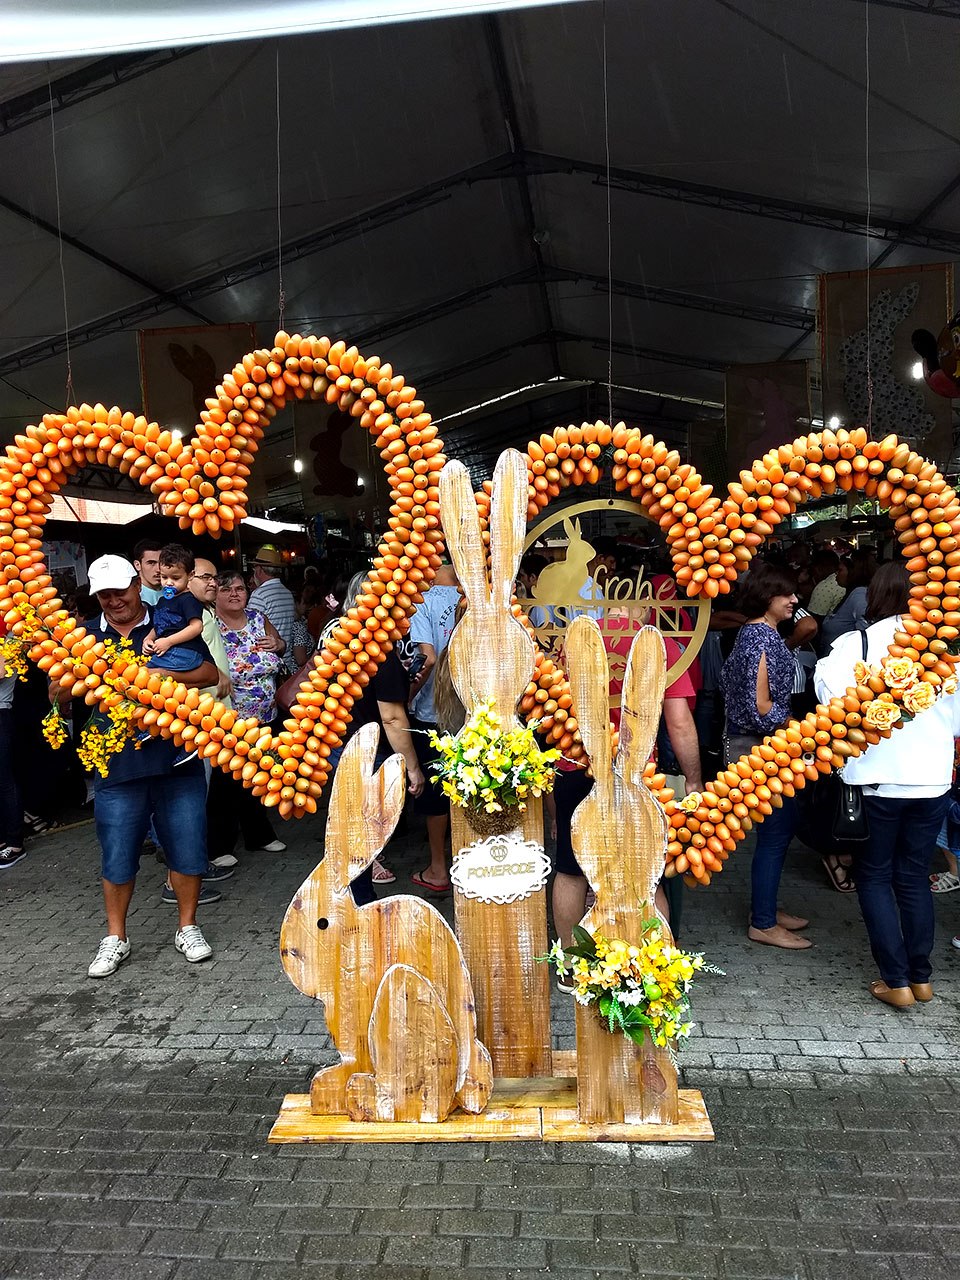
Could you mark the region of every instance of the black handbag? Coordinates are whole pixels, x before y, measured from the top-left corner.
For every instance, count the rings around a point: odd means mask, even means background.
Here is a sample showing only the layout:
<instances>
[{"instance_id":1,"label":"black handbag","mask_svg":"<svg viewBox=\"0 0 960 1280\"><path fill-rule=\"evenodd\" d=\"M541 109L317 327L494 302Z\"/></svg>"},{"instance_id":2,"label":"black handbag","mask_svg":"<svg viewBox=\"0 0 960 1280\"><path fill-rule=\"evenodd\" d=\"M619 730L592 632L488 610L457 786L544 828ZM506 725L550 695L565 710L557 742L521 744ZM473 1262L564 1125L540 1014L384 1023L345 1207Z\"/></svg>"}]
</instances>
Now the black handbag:
<instances>
[{"instance_id":1,"label":"black handbag","mask_svg":"<svg viewBox=\"0 0 960 1280\"><path fill-rule=\"evenodd\" d=\"M846 782L837 776L837 796L833 815L832 834L835 840L847 842L863 842L869 838L869 825L861 787ZM861 631L863 659L866 663L867 651L867 639L865 631Z\"/></svg>"}]
</instances>

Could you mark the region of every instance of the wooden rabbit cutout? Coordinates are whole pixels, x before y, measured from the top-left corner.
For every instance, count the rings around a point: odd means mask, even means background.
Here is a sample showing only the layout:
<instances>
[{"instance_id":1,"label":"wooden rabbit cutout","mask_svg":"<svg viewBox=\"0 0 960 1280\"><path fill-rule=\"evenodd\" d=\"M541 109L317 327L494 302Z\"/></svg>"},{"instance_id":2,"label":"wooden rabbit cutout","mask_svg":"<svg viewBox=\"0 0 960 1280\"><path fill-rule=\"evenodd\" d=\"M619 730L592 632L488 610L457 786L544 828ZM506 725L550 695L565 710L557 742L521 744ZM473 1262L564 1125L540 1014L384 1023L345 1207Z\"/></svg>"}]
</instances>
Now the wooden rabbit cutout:
<instances>
[{"instance_id":1,"label":"wooden rabbit cutout","mask_svg":"<svg viewBox=\"0 0 960 1280\"><path fill-rule=\"evenodd\" d=\"M640 941L642 921L656 914L655 892L663 871L668 824L663 810L642 779L655 742L665 687L665 649L661 635L654 627L643 627L632 642L623 683L619 748L614 760L609 722L609 673L601 632L594 619L581 615L569 626L566 642L568 672L580 729L595 779L594 787L573 814L572 844L580 866L596 894L596 902L581 923L590 932L635 943ZM676 1123L678 1119L677 1073L668 1051L654 1047L648 1036L641 1047L606 1027L595 1008L576 1005L579 1119L584 1122ZM672 942L668 926L663 922L664 937Z\"/></svg>"},{"instance_id":2,"label":"wooden rabbit cutout","mask_svg":"<svg viewBox=\"0 0 960 1280\"><path fill-rule=\"evenodd\" d=\"M466 469L459 462L448 462L440 475L440 499L444 536L467 603L467 612L451 636L449 658L451 678L469 715L478 704L492 697L496 711L507 721L517 721L516 707L535 669L535 647L526 630L510 611L514 582L522 554L525 531L528 481L525 464L519 452L507 450L499 458L494 472L490 512L490 578L488 583L485 550L477 507Z\"/></svg>"},{"instance_id":3,"label":"wooden rabbit cutout","mask_svg":"<svg viewBox=\"0 0 960 1280\"><path fill-rule=\"evenodd\" d=\"M466 469L459 462L448 462L440 474L440 503L444 537L468 605L464 616L449 641L449 671L468 715L489 698L506 725L517 724L517 705L535 669L535 646L523 626L511 613L513 586L522 554L528 494L527 466L519 453L509 449L499 456L493 476L490 513L490 578L477 506ZM548 968L535 960L546 951L546 892L542 889L510 905L482 902L455 892L456 925L476 991L479 1033L491 1052L497 1076L525 1077L551 1074ZM539 803L530 801L522 815L523 837L542 845L542 812ZM477 840L457 805L451 809L452 844L455 852Z\"/></svg>"},{"instance_id":4,"label":"wooden rabbit cutout","mask_svg":"<svg viewBox=\"0 0 960 1280\"><path fill-rule=\"evenodd\" d=\"M351 1119L439 1122L457 1105L472 1113L484 1111L493 1084L490 1054L478 1039L471 981L455 935L438 911L418 897L399 895L356 907L349 886L381 850L396 825L404 803L404 765L396 753L374 772L379 730L375 724L361 726L342 754L333 785L326 829L324 858L301 886L286 913L281 932L281 963L294 985L306 995L323 1000L326 1020L342 1061L317 1072L311 1084L311 1109L314 1114L347 1114Z\"/></svg>"}]
</instances>

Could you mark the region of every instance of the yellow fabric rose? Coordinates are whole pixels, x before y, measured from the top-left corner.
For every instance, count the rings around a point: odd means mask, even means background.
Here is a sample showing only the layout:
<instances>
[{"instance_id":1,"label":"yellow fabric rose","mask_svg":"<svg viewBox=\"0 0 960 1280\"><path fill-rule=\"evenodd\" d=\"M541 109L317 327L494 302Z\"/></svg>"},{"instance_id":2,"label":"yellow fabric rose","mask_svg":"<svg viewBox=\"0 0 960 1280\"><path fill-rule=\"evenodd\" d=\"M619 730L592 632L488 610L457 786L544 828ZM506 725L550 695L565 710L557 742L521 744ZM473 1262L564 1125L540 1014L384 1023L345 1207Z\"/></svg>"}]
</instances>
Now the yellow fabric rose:
<instances>
[{"instance_id":1,"label":"yellow fabric rose","mask_svg":"<svg viewBox=\"0 0 960 1280\"><path fill-rule=\"evenodd\" d=\"M958 684L958 680L956 676L948 676L942 681L941 688L942 695L948 696L957 692Z\"/></svg>"},{"instance_id":2,"label":"yellow fabric rose","mask_svg":"<svg viewBox=\"0 0 960 1280\"><path fill-rule=\"evenodd\" d=\"M923 670L922 666L907 656L895 658L888 656L882 659L883 677L886 684L889 689L902 691L912 687L918 682Z\"/></svg>"},{"instance_id":3,"label":"yellow fabric rose","mask_svg":"<svg viewBox=\"0 0 960 1280\"><path fill-rule=\"evenodd\" d=\"M903 705L910 714L916 715L932 706L936 700L937 696L935 688L931 684L919 681L916 685L906 690L903 695Z\"/></svg>"},{"instance_id":4,"label":"yellow fabric rose","mask_svg":"<svg viewBox=\"0 0 960 1280\"><path fill-rule=\"evenodd\" d=\"M863 716L864 724L881 732L889 731L895 723L901 719L901 712L899 707L891 703L885 702L878 699L867 704Z\"/></svg>"}]
</instances>

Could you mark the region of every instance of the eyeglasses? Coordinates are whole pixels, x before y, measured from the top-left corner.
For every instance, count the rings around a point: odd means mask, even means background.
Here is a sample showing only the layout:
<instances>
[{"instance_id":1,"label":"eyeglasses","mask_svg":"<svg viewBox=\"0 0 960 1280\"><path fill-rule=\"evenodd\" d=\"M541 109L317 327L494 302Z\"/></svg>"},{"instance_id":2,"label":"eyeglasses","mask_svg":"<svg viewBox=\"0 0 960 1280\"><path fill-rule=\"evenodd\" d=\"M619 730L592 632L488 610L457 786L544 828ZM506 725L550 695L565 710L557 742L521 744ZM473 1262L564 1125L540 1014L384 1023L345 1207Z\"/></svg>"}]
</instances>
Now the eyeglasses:
<instances>
[{"instance_id":1,"label":"eyeglasses","mask_svg":"<svg viewBox=\"0 0 960 1280\"><path fill-rule=\"evenodd\" d=\"M208 582L217 582L217 575L209 573L203 574L194 573L193 578L197 580Z\"/></svg>"}]
</instances>

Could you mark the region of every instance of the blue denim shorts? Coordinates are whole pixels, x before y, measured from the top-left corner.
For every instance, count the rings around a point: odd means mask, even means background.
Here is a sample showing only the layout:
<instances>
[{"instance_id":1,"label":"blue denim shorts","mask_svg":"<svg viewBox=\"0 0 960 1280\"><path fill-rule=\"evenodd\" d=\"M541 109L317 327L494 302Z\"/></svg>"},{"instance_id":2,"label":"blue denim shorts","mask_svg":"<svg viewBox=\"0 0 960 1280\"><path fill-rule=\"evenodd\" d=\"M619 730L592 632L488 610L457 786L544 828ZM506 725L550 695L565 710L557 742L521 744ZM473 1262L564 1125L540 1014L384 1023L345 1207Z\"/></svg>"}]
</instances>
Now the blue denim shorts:
<instances>
[{"instance_id":1,"label":"blue denim shorts","mask_svg":"<svg viewBox=\"0 0 960 1280\"><path fill-rule=\"evenodd\" d=\"M175 645L168 649L163 655L155 654L151 657L147 665L152 669L168 670L172 672L183 673L195 670L205 661L199 653L185 645Z\"/></svg>"},{"instance_id":2,"label":"blue denim shorts","mask_svg":"<svg viewBox=\"0 0 960 1280\"><path fill-rule=\"evenodd\" d=\"M206 836L206 780L202 771L184 776L172 773L143 777L98 788L95 794L95 819L97 835L102 851L102 878L118 886L132 881L137 876L142 847L151 820L171 871L186 875L202 875L208 868Z\"/></svg>"}]
</instances>

